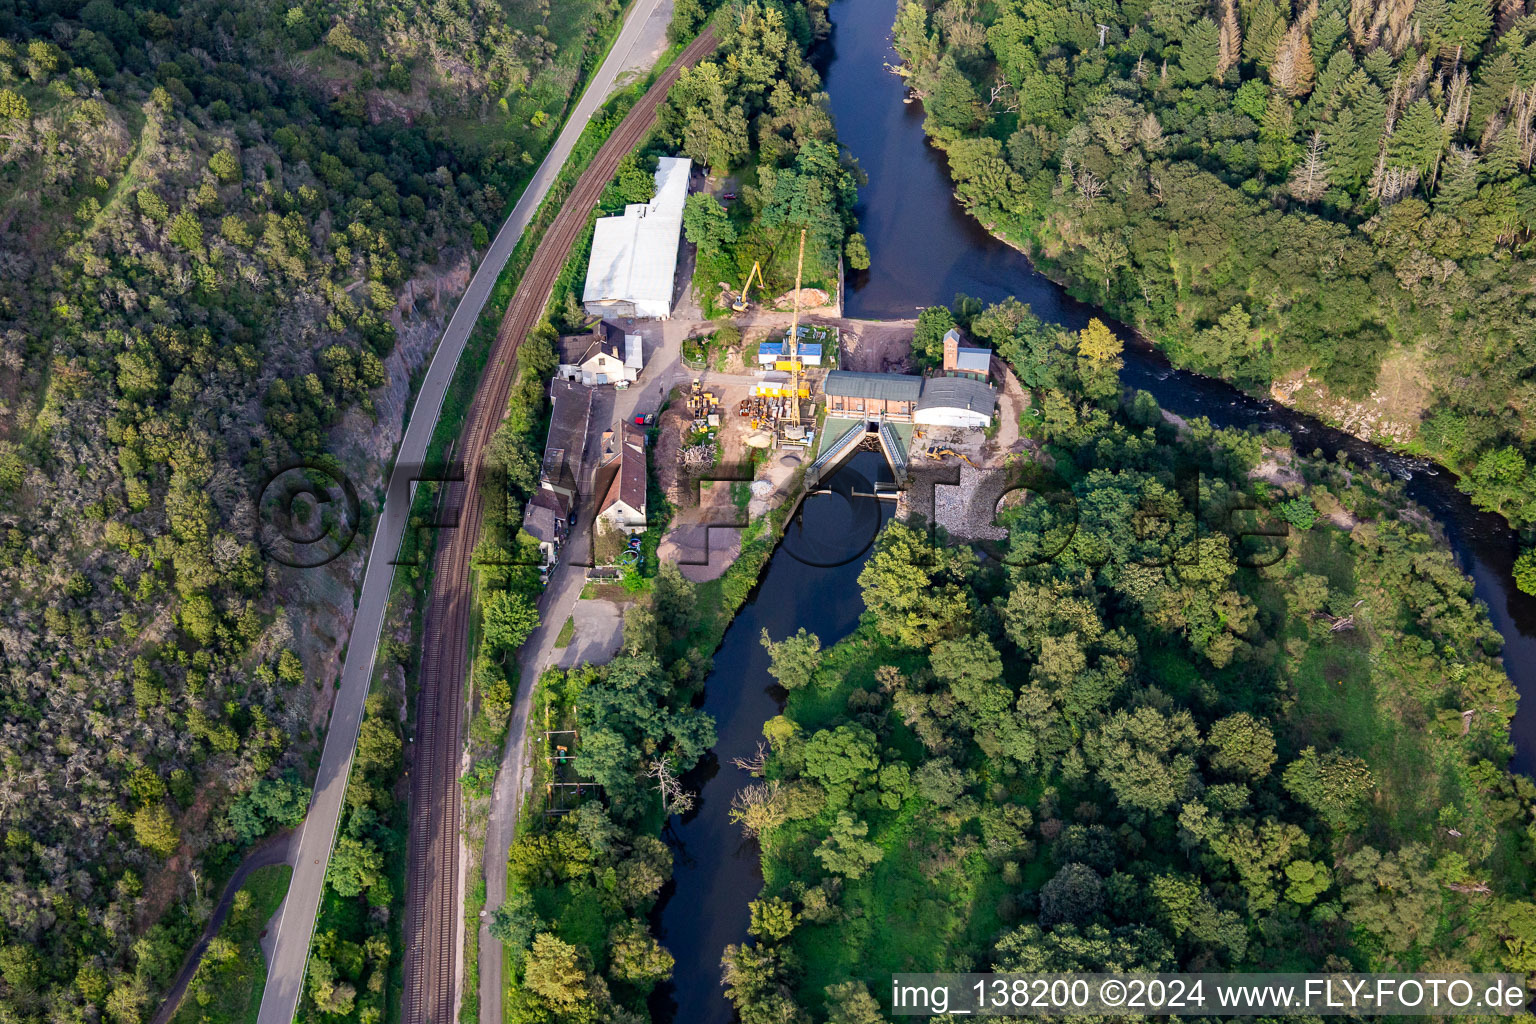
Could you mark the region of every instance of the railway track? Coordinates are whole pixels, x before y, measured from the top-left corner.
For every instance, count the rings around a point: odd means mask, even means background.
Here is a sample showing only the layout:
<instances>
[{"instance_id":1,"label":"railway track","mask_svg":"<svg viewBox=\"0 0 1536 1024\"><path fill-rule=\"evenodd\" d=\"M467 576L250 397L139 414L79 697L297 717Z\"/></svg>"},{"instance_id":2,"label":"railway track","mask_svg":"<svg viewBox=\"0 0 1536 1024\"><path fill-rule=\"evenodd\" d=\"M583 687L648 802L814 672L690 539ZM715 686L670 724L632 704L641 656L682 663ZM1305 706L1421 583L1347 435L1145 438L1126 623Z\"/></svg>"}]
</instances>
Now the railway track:
<instances>
[{"instance_id":1,"label":"railway track","mask_svg":"<svg viewBox=\"0 0 1536 1024\"><path fill-rule=\"evenodd\" d=\"M558 275L620 159L637 146L654 125L657 111L682 69L694 65L719 45L711 28L692 42L626 115L577 181L537 247L502 320L485 371L470 408L458 446L464 468L463 481L445 484L442 521L458 524L440 538L434 558L433 582L425 614L412 780L404 989L404 1024L453 1024L456 1013L456 966L459 949L459 819L458 766L467 653L470 560L481 527L480 460L484 445L504 417L520 343L542 317Z\"/></svg>"}]
</instances>

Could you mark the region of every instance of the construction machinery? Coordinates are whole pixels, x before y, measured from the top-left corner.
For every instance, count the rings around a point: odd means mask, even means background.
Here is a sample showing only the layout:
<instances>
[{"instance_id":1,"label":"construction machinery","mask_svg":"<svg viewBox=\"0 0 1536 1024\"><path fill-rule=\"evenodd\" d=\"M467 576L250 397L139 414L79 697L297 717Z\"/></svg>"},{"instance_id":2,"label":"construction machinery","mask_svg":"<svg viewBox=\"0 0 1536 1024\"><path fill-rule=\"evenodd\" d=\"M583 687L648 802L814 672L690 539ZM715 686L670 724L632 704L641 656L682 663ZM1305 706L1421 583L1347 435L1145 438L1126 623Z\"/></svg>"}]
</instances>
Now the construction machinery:
<instances>
[{"instance_id":1,"label":"construction machinery","mask_svg":"<svg viewBox=\"0 0 1536 1024\"><path fill-rule=\"evenodd\" d=\"M939 446L931 446L923 453L930 459L939 461L947 457L956 457L975 468L975 464L963 453L947 447Z\"/></svg>"},{"instance_id":2,"label":"construction machinery","mask_svg":"<svg viewBox=\"0 0 1536 1024\"><path fill-rule=\"evenodd\" d=\"M744 284L740 295L736 301L732 303L732 310L738 313L746 311L749 306L749 294L754 275L761 286L762 282L762 275L759 261L754 261L754 265Z\"/></svg>"},{"instance_id":3,"label":"construction machinery","mask_svg":"<svg viewBox=\"0 0 1536 1024\"><path fill-rule=\"evenodd\" d=\"M806 228L801 228L795 284L792 303L792 322L787 338L786 352L792 365L792 384L789 401L793 409L793 422L783 426L783 433L786 439L803 440L805 436L804 428L801 423L800 399L802 387L802 364L798 357L799 316Z\"/></svg>"}]
</instances>

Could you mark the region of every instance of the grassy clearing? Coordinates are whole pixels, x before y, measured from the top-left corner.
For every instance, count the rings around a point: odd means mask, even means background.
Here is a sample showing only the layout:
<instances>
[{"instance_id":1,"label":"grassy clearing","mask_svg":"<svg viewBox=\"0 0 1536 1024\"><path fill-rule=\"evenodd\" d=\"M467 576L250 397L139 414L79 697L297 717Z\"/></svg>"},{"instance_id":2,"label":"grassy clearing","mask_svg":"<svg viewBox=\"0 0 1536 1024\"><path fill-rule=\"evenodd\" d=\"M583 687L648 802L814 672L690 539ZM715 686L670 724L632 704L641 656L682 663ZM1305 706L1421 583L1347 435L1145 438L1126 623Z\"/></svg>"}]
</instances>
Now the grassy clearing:
<instances>
[{"instance_id":1,"label":"grassy clearing","mask_svg":"<svg viewBox=\"0 0 1536 1024\"><path fill-rule=\"evenodd\" d=\"M173 1024L247 1024L256 1020L268 968L260 947L260 934L286 894L292 872L289 865L276 865L258 869L251 874L235 897L231 911L218 936L214 939L172 1020Z\"/></svg>"},{"instance_id":2,"label":"grassy clearing","mask_svg":"<svg viewBox=\"0 0 1536 1024\"><path fill-rule=\"evenodd\" d=\"M574 637L575 627L573 616L568 616L566 620L555 639L554 646L561 649L568 647Z\"/></svg>"}]
</instances>

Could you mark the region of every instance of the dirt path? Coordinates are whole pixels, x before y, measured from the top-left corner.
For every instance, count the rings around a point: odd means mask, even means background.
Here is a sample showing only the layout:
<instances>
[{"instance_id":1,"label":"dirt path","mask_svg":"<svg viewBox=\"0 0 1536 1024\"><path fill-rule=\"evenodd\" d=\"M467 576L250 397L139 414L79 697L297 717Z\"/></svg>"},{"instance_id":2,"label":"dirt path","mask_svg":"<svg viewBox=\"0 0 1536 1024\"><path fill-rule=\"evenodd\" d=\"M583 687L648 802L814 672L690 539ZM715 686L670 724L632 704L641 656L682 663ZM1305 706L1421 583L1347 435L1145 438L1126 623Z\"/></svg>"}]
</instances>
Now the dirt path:
<instances>
[{"instance_id":1,"label":"dirt path","mask_svg":"<svg viewBox=\"0 0 1536 1024\"><path fill-rule=\"evenodd\" d=\"M150 1024L168 1024L174 1015L192 979L211 940L217 934L228 915L235 896L251 873L260 868L289 863L293 835L291 830L286 830L261 842L250 851L227 883L210 917L201 937L188 952L177 975Z\"/></svg>"}]
</instances>

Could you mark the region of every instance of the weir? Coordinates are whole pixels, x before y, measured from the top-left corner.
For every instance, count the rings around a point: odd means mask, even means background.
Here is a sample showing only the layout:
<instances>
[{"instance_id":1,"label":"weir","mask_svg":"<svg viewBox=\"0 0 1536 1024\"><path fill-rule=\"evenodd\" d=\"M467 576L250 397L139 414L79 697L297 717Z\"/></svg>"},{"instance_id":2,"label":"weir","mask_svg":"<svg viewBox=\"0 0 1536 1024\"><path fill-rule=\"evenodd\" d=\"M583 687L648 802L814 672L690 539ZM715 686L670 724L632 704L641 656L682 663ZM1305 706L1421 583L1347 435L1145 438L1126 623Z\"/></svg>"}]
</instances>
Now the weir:
<instances>
[{"instance_id":1,"label":"weir","mask_svg":"<svg viewBox=\"0 0 1536 1024\"><path fill-rule=\"evenodd\" d=\"M833 473L858 451L866 439L876 438L898 488L906 487L908 475L908 458L906 444L888 420L883 415L877 420L855 422L829 445L806 471L806 490L816 493L822 480Z\"/></svg>"}]
</instances>

